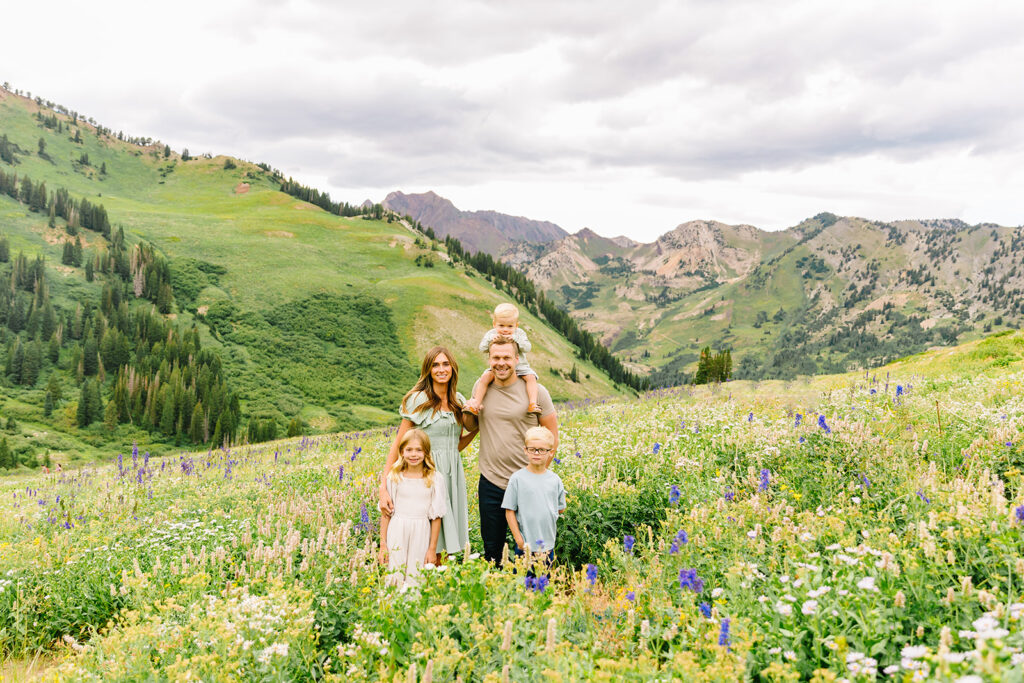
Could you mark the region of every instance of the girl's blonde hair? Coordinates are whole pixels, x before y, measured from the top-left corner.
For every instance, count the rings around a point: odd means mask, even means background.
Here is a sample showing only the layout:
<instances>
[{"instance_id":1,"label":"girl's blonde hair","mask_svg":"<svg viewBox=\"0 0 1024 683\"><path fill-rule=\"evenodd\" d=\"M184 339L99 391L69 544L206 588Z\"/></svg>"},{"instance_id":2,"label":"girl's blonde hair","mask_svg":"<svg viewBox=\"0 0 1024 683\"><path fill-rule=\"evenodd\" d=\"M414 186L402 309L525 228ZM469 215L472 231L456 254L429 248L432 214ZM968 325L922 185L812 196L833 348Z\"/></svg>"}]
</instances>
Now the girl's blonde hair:
<instances>
[{"instance_id":1,"label":"girl's blonde hair","mask_svg":"<svg viewBox=\"0 0 1024 683\"><path fill-rule=\"evenodd\" d=\"M430 439L423 430L415 428L408 430L403 436L398 445L399 457L389 472L388 478L397 483L402 472L407 469L408 465L402 454L409 443L414 440L418 441L424 452L423 466L424 470L424 482L427 487L432 489L436 467L431 452Z\"/></svg>"}]
</instances>

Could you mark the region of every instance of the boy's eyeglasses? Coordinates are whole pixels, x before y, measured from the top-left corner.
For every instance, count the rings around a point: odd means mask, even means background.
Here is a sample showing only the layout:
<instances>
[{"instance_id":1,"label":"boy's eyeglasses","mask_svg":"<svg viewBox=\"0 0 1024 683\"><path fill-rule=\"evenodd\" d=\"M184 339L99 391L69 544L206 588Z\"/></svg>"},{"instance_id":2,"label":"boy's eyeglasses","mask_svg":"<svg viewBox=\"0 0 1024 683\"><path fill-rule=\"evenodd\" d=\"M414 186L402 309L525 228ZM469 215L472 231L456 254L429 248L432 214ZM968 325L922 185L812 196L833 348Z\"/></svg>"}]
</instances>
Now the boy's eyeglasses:
<instances>
[{"instance_id":1,"label":"boy's eyeglasses","mask_svg":"<svg viewBox=\"0 0 1024 683\"><path fill-rule=\"evenodd\" d=\"M525 449L527 453L532 455L537 454L546 454L550 453L553 449L549 448L544 448L526 447Z\"/></svg>"}]
</instances>

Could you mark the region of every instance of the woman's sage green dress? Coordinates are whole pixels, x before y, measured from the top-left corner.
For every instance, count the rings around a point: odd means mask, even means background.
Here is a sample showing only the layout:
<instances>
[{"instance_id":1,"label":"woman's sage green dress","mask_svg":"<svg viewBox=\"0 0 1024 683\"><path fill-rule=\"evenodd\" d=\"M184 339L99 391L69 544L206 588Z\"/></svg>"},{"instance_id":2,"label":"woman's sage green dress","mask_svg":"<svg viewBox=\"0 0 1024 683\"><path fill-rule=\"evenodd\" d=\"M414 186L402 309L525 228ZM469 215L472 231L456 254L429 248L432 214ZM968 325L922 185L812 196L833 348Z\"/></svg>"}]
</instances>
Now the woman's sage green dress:
<instances>
[{"instance_id":1,"label":"woman's sage green dress","mask_svg":"<svg viewBox=\"0 0 1024 683\"><path fill-rule=\"evenodd\" d=\"M463 551L469 541L468 528L468 508L467 489L463 463L457 446L463 429L451 411L433 411L429 408L417 412L417 408L428 400L422 391L408 397L404 410L399 409L401 417L409 420L415 427L424 431L430 439L431 454L439 474L443 475L448 496L448 513L441 518L441 529L437 547L438 554L443 551L453 554ZM465 398L457 392L458 403L465 404Z\"/></svg>"}]
</instances>

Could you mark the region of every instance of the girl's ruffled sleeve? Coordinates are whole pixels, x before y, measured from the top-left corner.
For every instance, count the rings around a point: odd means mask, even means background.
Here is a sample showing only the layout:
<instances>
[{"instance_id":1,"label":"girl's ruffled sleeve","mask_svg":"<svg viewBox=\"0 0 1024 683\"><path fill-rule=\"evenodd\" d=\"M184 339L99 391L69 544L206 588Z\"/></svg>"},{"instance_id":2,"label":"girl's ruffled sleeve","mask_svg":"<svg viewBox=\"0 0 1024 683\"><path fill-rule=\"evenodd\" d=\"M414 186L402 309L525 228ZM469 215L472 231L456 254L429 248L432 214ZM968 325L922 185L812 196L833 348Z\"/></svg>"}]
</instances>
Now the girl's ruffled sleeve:
<instances>
[{"instance_id":1,"label":"girl's ruffled sleeve","mask_svg":"<svg viewBox=\"0 0 1024 683\"><path fill-rule=\"evenodd\" d=\"M434 482L431 491L431 500L427 515L428 519L433 519L445 516L448 511L447 495L444 477L435 472Z\"/></svg>"},{"instance_id":2,"label":"girl's ruffled sleeve","mask_svg":"<svg viewBox=\"0 0 1024 683\"><path fill-rule=\"evenodd\" d=\"M430 413L430 410L416 411L427 399L423 392L417 392L409 397L405 403L404 407L400 405L399 413L401 417L407 419L418 427Z\"/></svg>"},{"instance_id":3,"label":"girl's ruffled sleeve","mask_svg":"<svg viewBox=\"0 0 1024 683\"><path fill-rule=\"evenodd\" d=\"M385 477L385 481L386 489L388 493L391 498L393 505L397 495L397 481L389 475Z\"/></svg>"}]
</instances>

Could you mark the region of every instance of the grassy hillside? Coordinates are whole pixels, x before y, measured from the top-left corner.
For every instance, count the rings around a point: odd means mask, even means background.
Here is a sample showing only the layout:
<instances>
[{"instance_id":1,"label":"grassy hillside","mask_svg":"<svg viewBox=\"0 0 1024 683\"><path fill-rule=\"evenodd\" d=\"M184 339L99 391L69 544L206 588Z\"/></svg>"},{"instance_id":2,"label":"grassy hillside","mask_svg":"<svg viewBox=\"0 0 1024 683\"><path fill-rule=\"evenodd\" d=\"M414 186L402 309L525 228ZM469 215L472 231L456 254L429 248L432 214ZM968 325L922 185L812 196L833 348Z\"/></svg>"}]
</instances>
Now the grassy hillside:
<instances>
[{"instance_id":1,"label":"grassy hillside","mask_svg":"<svg viewBox=\"0 0 1024 683\"><path fill-rule=\"evenodd\" d=\"M202 341L222 354L228 379L241 396L243 415L275 416L282 427L297 414L314 430L351 429L394 421L394 405L415 378L422 353L433 344L448 344L462 365L463 390L485 365L475 345L490 324L488 311L506 298L485 280L462 266L451 266L429 241L394 222L339 217L279 192L277 179L264 167L223 157L184 160L178 152L165 155L163 144L143 146L121 141L89 125L59 114L60 132L37 120L38 104L0 90L0 130L20 151L14 164L0 163L0 168L104 205L115 228L123 227L129 242L151 242L170 263L175 301L170 317L185 327L198 323ZM47 228L47 216L7 197L0 197L0 233L7 234L12 254L45 255L54 304L65 307L99 294L100 282L87 283L80 268L61 265L62 244L68 237L59 218L55 228ZM535 345L531 360L555 398L568 399L615 394L618 390L595 368L575 358L573 347L541 321L525 313L522 323ZM81 448L123 445L141 437L137 432L108 434L93 426L89 435L41 419L41 391L3 386L4 412L16 412L37 430L59 430L66 439L53 447L69 456ZM104 247L104 238L85 229L81 234L85 254ZM566 378L575 361L584 380L575 384ZM70 368L56 367L64 382L69 382Z\"/></svg>"}]
</instances>

